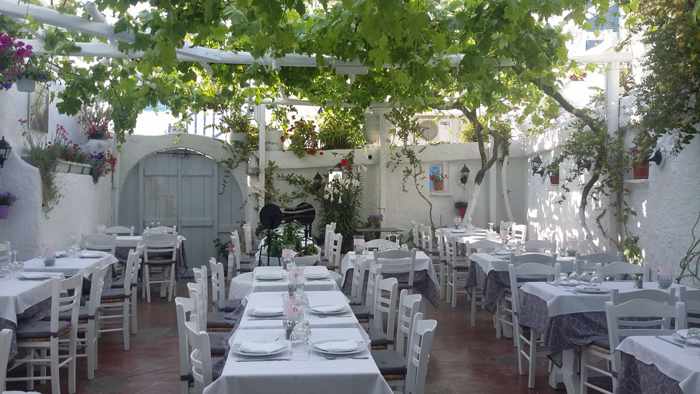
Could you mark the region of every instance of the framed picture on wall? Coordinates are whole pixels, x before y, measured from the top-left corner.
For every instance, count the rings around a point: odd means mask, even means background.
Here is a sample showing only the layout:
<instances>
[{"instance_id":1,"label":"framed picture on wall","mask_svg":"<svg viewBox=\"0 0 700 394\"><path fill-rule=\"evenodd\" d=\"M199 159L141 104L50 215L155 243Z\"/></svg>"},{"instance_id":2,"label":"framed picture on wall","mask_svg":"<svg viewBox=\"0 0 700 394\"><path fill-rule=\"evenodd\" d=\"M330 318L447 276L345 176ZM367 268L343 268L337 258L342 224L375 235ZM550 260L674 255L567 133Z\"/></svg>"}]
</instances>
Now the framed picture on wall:
<instances>
[{"instance_id":1,"label":"framed picture on wall","mask_svg":"<svg viewBox=\"0 0 700 394\"><path fill-rule=\"evenodd\" d=\"M37 83L34 92L28 93L27 96L28 103L27 108L27 126L30 131L41 133L48 133L49 125L49 110L50 98L49 85L46 83Z\"/></svg>"},{"instance_id":2,"label":"framed picture on wall","mask_svg":"<svg viewBox=\"0 0 700 394\"><path fill-rule=\"evenodd\" d=\"M435 194L442 195L449 193L448 170L448 166L446 162L442 162L438 163L428 163L428 171L427 175L429 188L431 194Z\"/></svg>"}]
</instances>

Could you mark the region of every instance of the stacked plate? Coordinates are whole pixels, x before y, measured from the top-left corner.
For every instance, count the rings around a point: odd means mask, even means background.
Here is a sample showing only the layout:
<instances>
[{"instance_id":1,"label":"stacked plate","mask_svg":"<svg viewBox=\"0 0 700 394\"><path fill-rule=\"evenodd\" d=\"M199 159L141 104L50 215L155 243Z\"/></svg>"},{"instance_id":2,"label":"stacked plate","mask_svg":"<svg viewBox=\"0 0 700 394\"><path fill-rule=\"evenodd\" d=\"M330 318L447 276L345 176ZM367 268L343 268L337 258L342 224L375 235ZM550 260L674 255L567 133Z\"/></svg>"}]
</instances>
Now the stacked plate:
<instances>
[{"instance_id":1,"label":"stacked plate","mask_svg":"<svg viewBox=\"0 0 700 394\"><path fill-rule=\"evenodd\" d=\"M327 279L330 274L326 267L306 267L304 270L304 275L305 279L310 280L318 280Z\"/></svg>"},{"instance_id":2,"label":"stacked plate","mask_svg":"<svg viewBox=\"0 0 700 394\"><path fill-rule=\"evenodd\" d=\"M343 304L327 304L325 305L320 305L310 306L309 310L311 313L319 315L339 315L348 312L347 305Z\"/></svg>"},{"instance_id":3,"label":"stacked plate","mask_svg":"<svg viewBox=\"0 0 700 394\"><path fill-rule=\"evenodd\" d=\"M79 257L82 258L99 258L104 256L104 253L99 251L84 250L79 253Z\"/></svg>"},{"instance_id":4,"label":"stacked plate","mask_svg":"<svg viewBox=\"0 0 700 394\"><path fill-rule=\"evenodd\" d=\"M338 356L352 355L363 352L367 350L367 345L364 341L348 340L324 340L326 341L313 342L311 346L313 350L323 355Z\"/></svg>"},{"instance_id":5,"label":"stacked plate","mask_svg":"<svg viewBox=\"0 0 700 394\"><path fill-rule=\"evenodd\" d=\"M278 317L283 315L284 311L282 307L272 306L260 306L258 307L253 307L248 310L248 315L254 317L263 318Z\"/></svg>"},{"instance_id":6,"label":"stacked plate","mask_svg":"<svg viewBox=\"0 0 700 394\"><path fill-rule=\"evenodd\" d=\"M609 290L602 288L598 286L590 285L579 285L575 287L575 291L579 293L588 294L605 294L609 293Z\"/></svg>"},{"instance_id":7,"label":"stacked plate","mask_svg":"<svg viewBox=\"0 0 700 394\"><path fill-rule=\"evenodd\" d=\"M279 355L285 352L289 349L289 342L285 340L279 340L272 342L264 342L250 341L242 343L235 343L231 348L234 354L245 357L267 357Z\"/></svg>"},{"instance_id":8,"label":"stacked plate","mask_svg":"<svg viewBox=\"0 0 700 394\"><path fill-rule=\"evenodd\" d=\"M269 281L276 281L281 280L285 277L285 272L281 268L277 267L257 267L254 272L254 276L256 280Z\"/></svg>"}]
</instances>

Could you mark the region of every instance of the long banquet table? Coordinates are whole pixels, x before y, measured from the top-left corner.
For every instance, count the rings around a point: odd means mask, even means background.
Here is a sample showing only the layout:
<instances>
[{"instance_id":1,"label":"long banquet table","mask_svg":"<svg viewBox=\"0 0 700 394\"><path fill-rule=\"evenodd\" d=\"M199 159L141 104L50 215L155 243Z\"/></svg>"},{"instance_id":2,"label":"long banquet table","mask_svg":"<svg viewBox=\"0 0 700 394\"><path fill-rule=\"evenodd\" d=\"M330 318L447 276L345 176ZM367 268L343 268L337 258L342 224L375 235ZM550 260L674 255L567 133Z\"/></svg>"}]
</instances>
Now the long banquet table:
<instances>
[{"instance_id":1,"label":"long banquet table","mask_svg":"<svg viewBox=\"0 0 700 394\"><path fill-rule=\"evenodd\" d=\"M243 299L252 293L259 292L277 292L284 291L288 288L289 282L286 274L283 279L275 281L263 280L259 280L255 279L253 272L239 274L232 279L228 297L232 300L239 300ZM338 289L338 274L334 272L329 272L330 277L325 279L304 280L305 290L310 291L329 291ZM315 269L310 267L304 267L304 269ZM268 267L259 267L258 269Z\"/></svg>"},{"instance_id":2,"label":"long banquet table","mask_svg":"<svg viewBox=\"0 0 700 394\"><path fill-rule=\"evenodd\" d=\"M377 367L368 350L352 357L325 357L312 352L307 345L300 343L291 346L282 357L259 360L246 358L242 359L230 350L220 377L204 389L205 394L245 393L250 394L298 393L313 394L352 394L357 393L380 394L388 394L392 392ZM261 306L281 305L285 292L264 292L250 294L241 323L229 341L230 348L235 348L238 344L249 341L268 341L285 336L281 319L267 319L253 320L248 315L249 309ZM328 327L331 318L321 317L310 319L310 343L326 340L356 340L368 341L368 336L352 315L345 321ZM340 302L348 303L342 292L335 290L322 292L306 292L310 305Z\"/></svg>"}]
</instances>

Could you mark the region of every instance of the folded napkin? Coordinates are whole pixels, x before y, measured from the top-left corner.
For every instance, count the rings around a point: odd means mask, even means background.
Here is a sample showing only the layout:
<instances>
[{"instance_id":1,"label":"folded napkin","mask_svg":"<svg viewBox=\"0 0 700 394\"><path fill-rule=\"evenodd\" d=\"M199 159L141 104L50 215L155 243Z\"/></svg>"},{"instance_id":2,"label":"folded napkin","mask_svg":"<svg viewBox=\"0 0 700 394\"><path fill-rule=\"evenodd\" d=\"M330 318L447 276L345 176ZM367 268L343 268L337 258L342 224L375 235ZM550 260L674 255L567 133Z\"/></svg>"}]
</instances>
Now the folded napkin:
<instances>
[{"instance_id":1,"label":"folded napkin","mask_svg":"<svg viewBox=\"0 0 700 394\"><path fill-rule=\"evenodd\" d=\"M326 314L337 313L342 312L346 310L346 305L342 304L338 304L334 305L319 305L313 306L309 309L313 312L321 314Z\"/></svg>"},{"instance_id":2,"label":"folded napkin","mask_svg":"<svg viewBox=\"0 0 700 394\"><path fill-rule=\"evenodd\" d=\"M329 272L327 268L323 266L313 266L309 267L305 267L304 271L304 275L306 278L315 279L321 279L326 278L329 276Z\"/></svg>"},{"instance_id":3,"label":"folded napkin","mask_svg":"<svg viewBox=\"0 0 700 394\"><path fill-rule=\"evenodd\" d=\"M98 258L103 256L103 253L98 251L91 251L85 250L80 252L79 257L81 258Z\"/></svg>"},{"instance_id":4,"label":"folded napkin","mask_svg":"<svg viewBox=\"0 0 700 394\"><path fill-rule=\"evenodd\" d=\"M685 340L686 339L692 338L696 339L700 339L700 328L692 328L688 329L683 329L676 331L676 335Z\"/></svg>"},{"instance_id":5,"label":"folded napkin","mask_svg":"<svg viewBox=\"0 0 700 394\"><path fill-rule=\"evenodd\" d=\"M349 340L335 340L333 341L326 341L313 344L318 349L327 352L338 352L342 353L351 352L355 351L359 349L360 345L357 341Z\"/></svg>"},{"instance_id":6,"label":"folded napkin","mask_svg":"<svg viewBox=\"0 0 700 394\"><path fill-rule=\"evenodd\" d=\"M279 267L258 267L254 269L254 277L257 279L269 280L273 279L278 280L283 278L283 270Z\"/></svg>"},{"instance_id":7,"label":"folded napkin","mask_svg":"<svg viewBox=\"0 0 700 394\"><path fill-rule=\"evenodd\" d=\"M56 278L59 276L54 274L49 273L37 272L20 272L22 273L18 273L17 278L21 280L45 280L49 279Z\"/></svg>"},{"instance_id":8,"label":"folded napkin","mask_svg":"<svg viewBox=\"0 0 700 394\"><path fill-rule=\"evenodd\" d=\"M283 307L270 306L266 307L267 306L261 306L257 307L251 309L249 313L253 316L259 316L263 317L274 316L279 316L283 314Z\"/></svg>"},{"instance_id":9,"label":"folded napkin","mask_svg":"<svg viewBox=\"0 0 700 394\"><path fill-rule=\"evenodd\" d=\"M288 346L285 341L267 342L247 342L239 344L239 351L244 353L264 355L276 353L281 351Z\"/></svg>"}]
</instances>

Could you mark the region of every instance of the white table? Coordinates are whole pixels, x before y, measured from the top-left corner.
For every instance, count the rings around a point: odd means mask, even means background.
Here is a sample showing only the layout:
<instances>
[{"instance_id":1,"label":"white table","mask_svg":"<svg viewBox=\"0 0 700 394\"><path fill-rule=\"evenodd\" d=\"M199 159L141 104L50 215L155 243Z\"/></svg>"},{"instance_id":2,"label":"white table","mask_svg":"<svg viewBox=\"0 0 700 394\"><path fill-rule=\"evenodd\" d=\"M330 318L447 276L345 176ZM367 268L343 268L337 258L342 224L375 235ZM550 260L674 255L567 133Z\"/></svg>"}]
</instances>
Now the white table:
<instances>
[{"instance_id":1,"label":"white table","mask_svg":"<svg viewBox=\"0 0 700 394\"><path fill-rule=\"evenodd\" d=\"M633 336L623 340L617 348L617 350L630 355L640 362L649 365L653 365L663 374L678 382L680 389L686 394L700 394L700 347L690 348L682 348L652 336Z\"/></svg>"},{"instance_id":2,"label":"white table","mask_svg":"<svg viewBox=\"0 0 700 394\"><path fill-rule=\"evenodd\" d=\"M47 299L51 296L51 285L52 279L42 280L23 280L7 277L0 279L0 318L7 320L15 324L17 323L17 316L24 312L29 308Z\"/></svg>"},{"instance_id":3,"label":"white table","mask_svg":"<svg viewBox=\"0 0 700 394\"><path fill-rule=\"evenodd\" d=\"M205 388L204 394L223 394L234 393L257 394L329 394L390 394L392 391L382 376L368 351L361 355L362 359L346 358L327 359L310 351L305 344L294 345L284 356L284 360L249 361L243 362L232 352L228 355L221 377ZM325 340L367 340L367 335L359 326L348 328L311 328L310 342ZM230 340L231 346L246 341L266 341L285 335L282 327L277 329L237 330Z\"/></svg>"},{"instance_id":4,"label":"white table","mask_svg":"<svg viewBox=\"0 0 700 394\"><path fill-rule=\"evenodd\" d=\"M92 258L70 257L66 257L56 258L54 266L44 266L44 258L35 258L24 262L24 271L29 272L42 272L61 273L67 276L71 276L81 272L89 272L96 267L113 264L119 262L114 255L102 252L90 252L100 254L101 257Z\"/></svg>"},{"instance_id":5,"label":"white table","mask_svg":"<svg viewBox=\"0 0 700 394\"><path fill-rule=\"evenodd\" d=\"M319 316L308 312L304 313L312 328L340 328L355 327L359 324L348 304L347 298L341 291L305 291L310 306L345 304L347 307L347 312L341 315ZM247 299L246 311L244 313L238 328L243 329L276 328L281 327L283 317L265 318L258 318L250 316L248 308L257 306L270 307L282 307L284 296L288 293L287 292L267 292L250 294Z\"/></svg>"},{"instance_id":6,"label":"white table","mask_svg":"<svg viewBox=\"0 0 700 394\"><path fill-rule=\"evenodd\" d=\"M341 283L345 283L345 277L348 270L353 269L356 264L365 264L368 262L373 260L373 254L368 252L361 255L357 255L352 250L343 256L341 263L341 271L342 279ZM424 251L416 251L415 271L427 271L431 278L436 278L432 260ZM397 273L395 272L391 272L391 267L387 265L386 267L383 267L383 272L388 273Z\"/></svg>"},{"instance_id":7,"label":"white table","mask_svg":"<svg viewBox=\"0 0 700 394\"><path fill-rule=\"evenodd\" d=\"M231 285L229 289L229 299L234 300L240 300L255 292L274 292L287 291L289 283L286 274L283 280L275 281L263 281L255 280L252 272L237 275L231 281ZM305 280L304 285L306 291L328 291L338 289L338 282L340 278L338 274L334 272L330 272L330 278L321 280Z\"/></svg>"}]
</instances>

